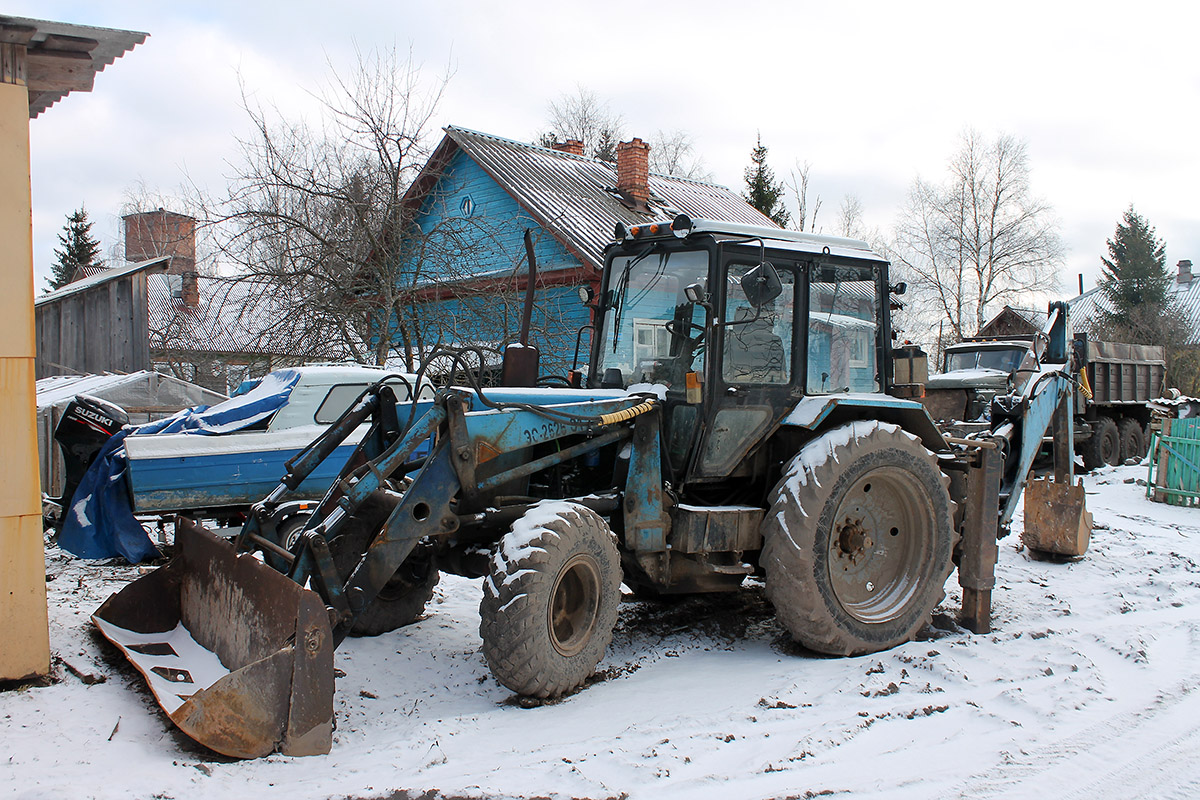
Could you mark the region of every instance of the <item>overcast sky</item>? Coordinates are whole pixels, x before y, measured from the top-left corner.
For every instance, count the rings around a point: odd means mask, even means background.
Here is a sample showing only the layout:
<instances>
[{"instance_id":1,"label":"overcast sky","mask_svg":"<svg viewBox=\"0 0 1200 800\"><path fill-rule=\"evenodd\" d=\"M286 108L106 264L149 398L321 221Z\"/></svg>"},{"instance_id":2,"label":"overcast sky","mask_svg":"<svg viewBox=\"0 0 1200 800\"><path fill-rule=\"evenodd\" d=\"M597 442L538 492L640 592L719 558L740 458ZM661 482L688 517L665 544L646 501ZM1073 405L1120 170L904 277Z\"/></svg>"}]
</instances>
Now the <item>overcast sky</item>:
<instances>
[{"instance_id":1,"label":"overcast sky","mask_svg":"<svg viewBox=\"0 0 1200 800\"><path fill-rule=\"evenodd\" d=\"M1034 192L1054 207L1068 251L1060 289L1073 294L1080 271L1093 287L1106 240L1131 202L1166 242L1168 266L1186 257L1200 264L1200 3L1015 2L993 3L803 2L569 3L439 1L234 3L8 1L5 14L148 32L151 38L98 75L92 94L74 93L31 123L35 265L40 290L66 216L84 203L107 252L118 240L121 205L140 190L171 196L186 179L219 193L237 151L235 137L247 132L238 81L259 101L295 116L313 113L311 96L334 68L348 73L359 49L408 48L431 76L453 71L436 121L529 142L545 124L547 102L584 85L625 118L628 134L651 138L658 129L688 131L715 182L739 191L757 132L770 150L769 163L781 178L798 163L811 163L810 188L822 197L818 226L832 233L843 196L859 197L869 225L888 232L914 178L940 179L964 129L1012 134L1028 144Z\"/></svg>"}]
</instances>

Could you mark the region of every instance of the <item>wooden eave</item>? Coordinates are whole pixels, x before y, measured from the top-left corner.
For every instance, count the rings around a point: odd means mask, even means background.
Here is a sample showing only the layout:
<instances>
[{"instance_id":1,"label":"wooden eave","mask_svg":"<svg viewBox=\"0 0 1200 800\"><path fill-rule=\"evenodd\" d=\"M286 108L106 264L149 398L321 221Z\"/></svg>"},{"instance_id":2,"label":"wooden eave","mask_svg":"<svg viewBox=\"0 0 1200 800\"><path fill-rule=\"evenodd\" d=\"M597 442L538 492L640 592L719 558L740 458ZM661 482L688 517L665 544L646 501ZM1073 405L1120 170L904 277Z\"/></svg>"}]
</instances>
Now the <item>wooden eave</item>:
<instances>
[{"instance_id":1,"label":"wooden eave","mask_svg":"<svg viewBox=\"0 0 1200 800\"><path fill-rule=\"evenodd\" d=\"M42 20L0 15L0 82L23 84L28 90L30 119L34 118L72 91L92 91L96 74L146 39L147 33L94 27Z\"/></svg>"}]
</instances>

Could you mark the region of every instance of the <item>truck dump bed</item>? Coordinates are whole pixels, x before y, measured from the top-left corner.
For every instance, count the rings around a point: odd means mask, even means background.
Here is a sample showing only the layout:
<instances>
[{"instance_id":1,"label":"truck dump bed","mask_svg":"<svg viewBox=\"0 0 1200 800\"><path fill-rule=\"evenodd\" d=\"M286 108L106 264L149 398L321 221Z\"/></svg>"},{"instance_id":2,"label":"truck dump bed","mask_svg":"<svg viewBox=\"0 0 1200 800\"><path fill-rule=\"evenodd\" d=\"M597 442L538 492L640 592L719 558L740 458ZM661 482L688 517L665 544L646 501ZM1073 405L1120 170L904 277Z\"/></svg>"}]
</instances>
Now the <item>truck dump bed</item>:
<instances>
[{"instance_id":1,"label":"truck dump bed","mask_svg":"<svg viewBox=\"0 0 1200 800\"><path fill-rule=\"evenodd\" d=\"M1128 404L1143 404L1151 399L1161 396L1165 385L1165 352L1163 347L1087 340L1086 367L1087 378L1093 393L1092 402L1099 405Z\"/></svg>"}]
</instances>

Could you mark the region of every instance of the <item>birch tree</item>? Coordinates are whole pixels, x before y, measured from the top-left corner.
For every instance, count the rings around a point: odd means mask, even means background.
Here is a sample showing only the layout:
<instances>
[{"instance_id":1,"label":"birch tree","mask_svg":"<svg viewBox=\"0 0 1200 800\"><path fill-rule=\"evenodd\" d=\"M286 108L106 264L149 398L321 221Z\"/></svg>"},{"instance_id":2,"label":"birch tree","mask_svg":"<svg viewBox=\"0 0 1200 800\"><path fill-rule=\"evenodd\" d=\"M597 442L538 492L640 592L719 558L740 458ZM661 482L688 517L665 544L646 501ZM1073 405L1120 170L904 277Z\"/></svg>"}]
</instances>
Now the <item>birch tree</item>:
<instances>
[{"instance_id":1,"label":"birch tree","mask_svg":"<svg viewBox=\"0 0 1200 800\"><path fill-rule=\"evenodd\" d=\"M949 160L946 177L939 183L916 178L898 219L891 254L898 273L935 308L953 342L975 333L1002 304L1028 304L1032 294L1054 289L1063 249L1052 207L1032 194L1026 144L1011 136L1001 135L991 142L970 129L962 137L960 148Z\"/></svg>"}]
</instances>

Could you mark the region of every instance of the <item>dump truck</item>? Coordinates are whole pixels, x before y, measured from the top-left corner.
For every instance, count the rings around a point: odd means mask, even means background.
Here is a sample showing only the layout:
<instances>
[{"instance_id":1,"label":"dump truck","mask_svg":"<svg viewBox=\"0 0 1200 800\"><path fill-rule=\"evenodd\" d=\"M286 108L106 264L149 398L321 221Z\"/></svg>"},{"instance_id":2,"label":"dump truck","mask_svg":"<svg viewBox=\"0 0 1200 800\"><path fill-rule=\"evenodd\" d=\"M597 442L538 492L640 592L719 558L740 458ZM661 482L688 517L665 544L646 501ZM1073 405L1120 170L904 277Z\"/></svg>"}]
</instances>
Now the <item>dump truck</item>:
<instances>
[{"instance_id":1,"label":"dump truck","mask_svg":"<svg viewBox=\"0 0 1200 800\"><path fill-rule=\"evenodd\" d=\"M811 651L843 656L870 653L908 642L928 623L955 565L963 592L962 622L973 631L988 631L998 536L1007 532L1044 432L1073 437L1070 401L1076 371L1065 305L1053 305L1045 334L1029 348L1040 369L994 402L991 428L968 437L946 437L917 400L921 386L896 381L889 311L892 297L906 288L889 282L888 262L862 241L677 216L651 225L617 225L597 291L580 292L592 312L590 357L568 374L527 381L558 386L444 387L423 414L401 407L386 381L367 389L325 433L290 461L278 487L256 505L236 539L223 540L181 518L173 561L115 593L93 616L98 627L139 668L172 721L201 744L234 757L327 752L331 746L334 648L352 634L379 635L419 618L441 572L481 579L481 650L498 683L521 695L549 699L577 690L600 662L613 634L623 583L642 597L737 591L750 576L761 580L784 628ZM1090 523L1068 460L1027 487L1026 542L1037 550L1081 553ZM303 527L282 533L274 525L274 507L365 421L369 429ZM448 351L459 366L483 360L465 351ZM432 435L429 455L413 456Z\"/></svg>"},{"instance_id":2,"label":"dump truck","mask_svg":"<svg viewBox=\"0 0 1200 800\"><path fill-rule=\"evenodd\" d=\"M1085 333L1075 333L1073 343L1080 366L1075 402L1075 452L1082 457L1085 469L1120 464L1131 458L1140 459L1146 454L1150 418L1149 401L1164 394L1165 386L1165 351L1163 347L1093 340ZM1007 394L1018 370L1034 368L1035 363L1025 361L1030 341L1020 340L972 339L945 349L942 373L927 380L924 402L938 422L969 422L987 416L994 396Z\"/></svg>"}]
</instances>

